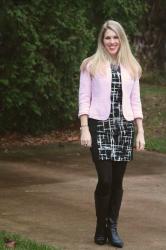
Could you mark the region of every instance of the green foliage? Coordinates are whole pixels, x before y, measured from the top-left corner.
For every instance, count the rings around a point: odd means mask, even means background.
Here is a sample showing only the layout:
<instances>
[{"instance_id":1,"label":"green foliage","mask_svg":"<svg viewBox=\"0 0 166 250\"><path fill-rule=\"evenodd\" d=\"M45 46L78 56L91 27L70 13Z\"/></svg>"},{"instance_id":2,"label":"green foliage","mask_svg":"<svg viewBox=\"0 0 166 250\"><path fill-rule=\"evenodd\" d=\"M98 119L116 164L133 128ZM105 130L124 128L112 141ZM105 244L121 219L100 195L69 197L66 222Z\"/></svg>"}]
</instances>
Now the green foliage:
<instances>
[{"instance_id":1,"label":"green foliage","mask_svg":"<svg viewBox=\"0 0 166 250\"><path fill-rule=\"evenodd\" d=\"M2 13L0 22L1 34L1 46L0 51L1 57L0 78L0 98L1 102L0 125L1 131L10 130L17 130L23 132L32 132L52 129L68 123L73 119L73 115L76 111L78 86L78 74L80 62L87 54L89 47L90 41L93 41L93 29L87 28L87 20L84 9L80 8L79 4L68 1L64 1L55 3L55 1L38 0L29 2L25 1L10 1L7 6L5 2L0 12Z\"/></svg>"},{"instance_id":2,"label":"green foliage","mask_svg":"<svg viewBox=\"0 0 166 250\"><path fill-rule=\"evenodd\" d=\"M166 72L164 71L158 70L155 70L151 71L147 71L147 72L143 74L142 80L143 82L151 85L155 85L158 84L159 86L164 85L165 85L166 79Z\"/></svg>"},{"instance_id":3,"label":"green foliage","mask_svg":"<svg viewBox=\"0 0 166 250\"><path fill-rule=\"evenodd\" d=\"M98 2L96 6L96 1L94 0L92 3L93 15L91 15L91 20L97 24L97 30L99 30L104 21L111 19L112 19L121 23L125 29L129 37L133 36L135 32L139 30L140 26L140 22L141 22L143 17L147 11L148 9L148 5L146 1L142 0L106 0Z\"/></svg>"},{"instance_id":4,"label":"green foliage","mask_svg":"<svg viewBox=\"0 0 166 250\"><path fill-rule=\"evenodd\" d=\"M140 0L105 0L103 8L105 16L109 19L110 18L120 22L123 26L127 32L128 35L131 36L138 30L141 20L143 16L147 10L148 5L147 5L146 1Z\"/></svg>"},{"instance_id":5,"label":"green foliage","mask_svg":"<svg viewBox=\"0 0 166 250\"><path fill-rule=\"evenodd\" d=\"M29 1L21 0L10 0L6 1L2 0L0 12L0 111L0 132L10 131L14 131L35 133L67 126L77 117L77 102L79 78L79 69L81 61L88 55L94 52L96 45L97 32L104 20L110 17L122 22L130 35L137 30L138 23L145 10L145 5L144 1L116 0L109 1L107 0L96 3L94 0L89 1L67 0L61 1L33 0Z\"/></svg>"}]
</instances>

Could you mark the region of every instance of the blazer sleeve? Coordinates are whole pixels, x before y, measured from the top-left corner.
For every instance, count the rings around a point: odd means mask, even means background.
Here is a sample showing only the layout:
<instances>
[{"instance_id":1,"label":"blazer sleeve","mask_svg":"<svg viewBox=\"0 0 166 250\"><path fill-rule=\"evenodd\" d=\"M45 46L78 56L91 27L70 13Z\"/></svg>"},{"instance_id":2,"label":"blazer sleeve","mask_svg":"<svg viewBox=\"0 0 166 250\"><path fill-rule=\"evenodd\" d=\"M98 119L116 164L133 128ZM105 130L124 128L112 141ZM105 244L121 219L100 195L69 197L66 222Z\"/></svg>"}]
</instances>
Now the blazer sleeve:
<instances>
[{"instance_id":1,"label":"blazer sleeve","mask_svg":"<svg viewBox=\"0 0 166 250\"><path fill-rule=\"evenodd\" d=\"M133 88L131 94L131 102L132 110L134 115L134 119L138 118L142 118L143 119L142 107L140 95L140 86L139 79L136 79L134 82Z\"/></svg>"},{"instance_id":2,"label":"blazer sleeve","mask_svg":"<svg viewBox=\"0 0 166 250\"><path fill-rule=\"evenodd\" d=\"M80 72L80 78L79 95L79 108L78 117L79 117L84 114L89 114L90 105L91 101L91 95L92 89L91 76L88 70L86 68L85 70Z\"/></svg>"}]
</instances>

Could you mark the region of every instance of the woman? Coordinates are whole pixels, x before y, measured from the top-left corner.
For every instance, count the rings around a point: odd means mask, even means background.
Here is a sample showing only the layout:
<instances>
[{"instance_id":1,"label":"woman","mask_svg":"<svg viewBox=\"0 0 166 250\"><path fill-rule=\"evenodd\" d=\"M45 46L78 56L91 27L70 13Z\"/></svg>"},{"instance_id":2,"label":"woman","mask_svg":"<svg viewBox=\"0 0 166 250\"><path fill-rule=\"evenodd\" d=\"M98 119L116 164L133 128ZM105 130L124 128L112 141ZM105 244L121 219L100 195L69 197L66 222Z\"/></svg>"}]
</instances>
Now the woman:
<instances>
[{"instance_id":1,"label":"woman","mask_svg":"<svg viewBox=\"0 0 166 250\"><path fill-rule=\"evenodd\" d=\"M132 54L127 37L123 28L117 21L109 20L103 25L98 38L98 45L96 53L90 57L84 60L81 66L79 97L79 114L81 125L81 145L90 148L97 173L98 181L95 191L95 204L97 220L96 229L94 240L96 244L102 245L109 241L113 246L122 248L124 244L117 231L117 224L123 193L123 188L122 184L124 175L128 161L133 160L134 124L137 127L136 148L139 151L143 150L145 146L143 125L142 121L143 117L140 96L139 79L141 75L141 67Z\"/></svg>"}]
</instances>

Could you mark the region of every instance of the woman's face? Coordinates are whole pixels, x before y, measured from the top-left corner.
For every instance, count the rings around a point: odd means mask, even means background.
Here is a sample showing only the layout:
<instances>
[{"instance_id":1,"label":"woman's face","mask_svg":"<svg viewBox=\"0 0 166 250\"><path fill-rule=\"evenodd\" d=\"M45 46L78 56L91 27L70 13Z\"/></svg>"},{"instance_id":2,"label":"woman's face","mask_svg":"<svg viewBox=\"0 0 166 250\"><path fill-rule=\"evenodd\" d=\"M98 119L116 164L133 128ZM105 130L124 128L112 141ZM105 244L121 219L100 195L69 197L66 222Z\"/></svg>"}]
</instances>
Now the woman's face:
<instances>
[{"instance_id":1,"label":"woman's face","mask_svg":"<svg viewBox=\"0 0 166 250\"><path fill-rule=\"evenodd\" d=\"M120 48L120 41L116 33L113 31L109 29L107 29L104 35L103 42L103 44L105 48L112 57L116 57L117 54Z\"/></svg>"}]
</instances>

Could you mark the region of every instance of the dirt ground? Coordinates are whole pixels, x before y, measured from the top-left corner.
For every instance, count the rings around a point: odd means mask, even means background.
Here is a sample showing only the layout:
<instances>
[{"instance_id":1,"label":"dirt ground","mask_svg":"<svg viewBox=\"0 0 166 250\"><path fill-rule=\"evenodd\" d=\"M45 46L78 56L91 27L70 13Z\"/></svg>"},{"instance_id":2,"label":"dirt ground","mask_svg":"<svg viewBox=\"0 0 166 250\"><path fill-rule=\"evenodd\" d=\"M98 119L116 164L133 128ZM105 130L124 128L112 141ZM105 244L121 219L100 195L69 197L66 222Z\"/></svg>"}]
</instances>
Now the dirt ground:
<instances>
[{"instance_id":1,"label":"dirt ground","mask_svg":"<svg viewBox=\"0 0 166 250\"><path fill-rule=\"evenodd\" d=\"M95 226L94 191L97 180L95 170L91 159L89 150L81 147L75 143L68 143L64 144L52 145L18 149L0 152L0 230L4 230L21 234L22 236L55 246L58 246L65 250L96 250L100 249L107 250L116 248L108 245L102 246L95 245L93 241ZM124 250L166 250L166 244L166 155L152 152L144 152L142 153L135 153L134 161L129 163L124 180L124 196L119 221L119 231L125 243Z\"/></svg>"}]
</instances>

